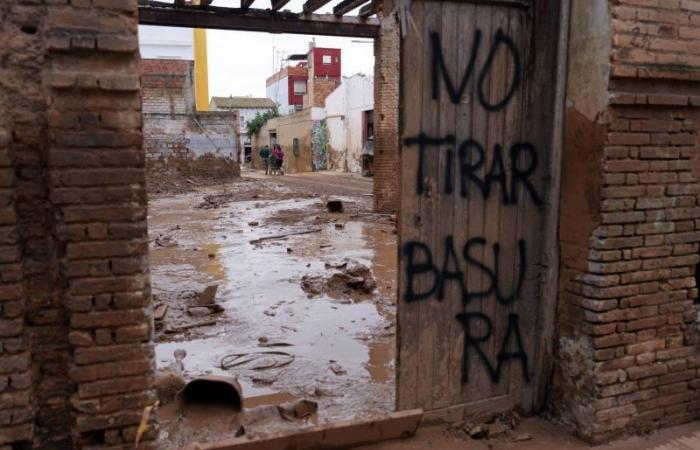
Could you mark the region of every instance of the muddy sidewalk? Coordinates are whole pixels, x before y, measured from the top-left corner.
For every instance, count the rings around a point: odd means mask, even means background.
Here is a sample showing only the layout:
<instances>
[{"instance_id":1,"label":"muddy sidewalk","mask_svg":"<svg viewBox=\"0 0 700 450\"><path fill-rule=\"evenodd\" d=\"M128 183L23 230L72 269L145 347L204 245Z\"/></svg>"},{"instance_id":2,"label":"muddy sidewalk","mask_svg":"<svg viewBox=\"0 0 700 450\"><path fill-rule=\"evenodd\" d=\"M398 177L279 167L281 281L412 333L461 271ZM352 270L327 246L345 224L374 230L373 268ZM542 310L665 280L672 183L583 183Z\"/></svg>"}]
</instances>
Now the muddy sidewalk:
<instances>
[{"instance_id":1,"label":"muddy sidewalk","mask_svg":"<svg viewBox=\"0 0 700 450\"><path fill-rule=\"evenodd\" d=\"M175 350L185 350L184 379L210 374L233 376L241 383L247 408L305 398L318 403L318 413L301 421L265 425L265 431L361 417L394 409L396 237L394 217L372 214L371 180L340 174L309 174L305 176L268 177L253 173L234 183L207 187L174 196L156 198L149 203L150 263L157 331L157 360L160 369L170 367ZM168 415L166 408L161 419L164 439L173 447L211 438L211 432L198 427L182 427L182 417ZM230 437L235 431L224 424L216 429L216 438ZM328 200L340 200L343 212L328 212Z\"/></svg>"}]
</instances>

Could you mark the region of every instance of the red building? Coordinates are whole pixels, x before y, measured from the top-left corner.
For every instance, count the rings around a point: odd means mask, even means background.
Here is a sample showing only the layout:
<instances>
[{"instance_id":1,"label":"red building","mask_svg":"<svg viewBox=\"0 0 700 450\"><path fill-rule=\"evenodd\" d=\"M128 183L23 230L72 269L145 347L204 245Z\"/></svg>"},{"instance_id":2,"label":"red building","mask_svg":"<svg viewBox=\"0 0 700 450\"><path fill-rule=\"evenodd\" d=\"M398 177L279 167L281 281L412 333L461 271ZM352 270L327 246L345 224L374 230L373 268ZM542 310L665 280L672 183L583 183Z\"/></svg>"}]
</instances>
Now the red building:
<instances>
[{"instance_id":1,"label":"red building","mask_svg":"<svg viewBox=\"0 0 700 450\"><path fill-rule=\"evenodd\" d=\"M281 114L289 114L307 107L324 107L325 98L341 83L342 65L341 50L333 48L311 47L307 54L291 56L290 61L299 61L296 65L286 67L267 79L267 97L275 101Z\"/></svg>"}]
</instances>

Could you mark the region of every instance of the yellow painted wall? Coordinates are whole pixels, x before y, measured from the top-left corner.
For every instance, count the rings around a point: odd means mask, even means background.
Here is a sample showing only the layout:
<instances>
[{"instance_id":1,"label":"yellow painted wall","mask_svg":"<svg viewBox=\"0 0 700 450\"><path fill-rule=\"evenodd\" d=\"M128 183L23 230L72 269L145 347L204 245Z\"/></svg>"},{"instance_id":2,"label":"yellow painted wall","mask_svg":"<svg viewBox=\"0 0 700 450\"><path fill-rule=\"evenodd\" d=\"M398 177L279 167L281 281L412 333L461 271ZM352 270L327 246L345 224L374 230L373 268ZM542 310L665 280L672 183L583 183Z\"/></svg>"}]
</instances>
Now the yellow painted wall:
<instances>
[{"instance_id":1,"label":"yellow painted wall","mask_svg":"<svg viewBox=\"0 0 700 450\"><path fill-rule=\"evenodd\" d=\"M194 52L195 62L194 66L195 74L195 91L196 109L199 111L207 111L209 108L208 70L207 42L206 29L194 29Z\"/></svg>"}]
</instances>

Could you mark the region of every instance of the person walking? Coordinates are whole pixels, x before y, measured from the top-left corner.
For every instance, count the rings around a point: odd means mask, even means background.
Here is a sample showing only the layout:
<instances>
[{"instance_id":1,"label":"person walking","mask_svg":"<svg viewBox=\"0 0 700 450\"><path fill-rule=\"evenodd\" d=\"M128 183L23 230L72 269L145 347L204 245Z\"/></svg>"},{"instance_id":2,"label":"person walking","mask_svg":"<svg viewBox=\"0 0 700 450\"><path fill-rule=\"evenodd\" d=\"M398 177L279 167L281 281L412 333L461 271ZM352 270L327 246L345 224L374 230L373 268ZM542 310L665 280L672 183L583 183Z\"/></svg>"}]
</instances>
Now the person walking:
<instances>
[{"instance_id":1,"label":"person walking","mask_svg":"<svg viewBox=\"0 0 700 450\"><path fill-rule=\"evenodd\" d=\"M259 152L265 171L265 174L268 175L270 174L270 157L271 153L269 147L266 145L264 145Z\"/></svg>"},{"instance_id":2,"label":"person walking","mask_svg":"<svg viewBox=\"0 0 700 450\"><path fill-rule=\"evenodd\" d=\"M274 157L275 163L275 167L277 171L278 171L280 175L284 175L283 169L284 153L280 145L276 144L273 149L272 154L273 159Z\"/></svg>"}]
</instances>

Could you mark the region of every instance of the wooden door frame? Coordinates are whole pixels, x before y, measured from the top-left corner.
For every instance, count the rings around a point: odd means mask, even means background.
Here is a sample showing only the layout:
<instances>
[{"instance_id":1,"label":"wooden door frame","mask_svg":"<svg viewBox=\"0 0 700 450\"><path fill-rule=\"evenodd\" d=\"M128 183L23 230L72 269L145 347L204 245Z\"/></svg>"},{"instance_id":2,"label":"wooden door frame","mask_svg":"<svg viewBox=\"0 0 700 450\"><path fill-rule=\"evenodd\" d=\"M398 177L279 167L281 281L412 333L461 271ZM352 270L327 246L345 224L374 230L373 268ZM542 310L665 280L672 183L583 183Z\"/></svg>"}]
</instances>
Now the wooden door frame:
<instances>
[{"instance_id":1,"label":"wooden door frame","mask_svg":"<svg viewBox=\"0 0 700 450\"><path fill-rule=\"evenodd\" d=\"M541 311L538 326L541 332L536 344L537 361L533 361L535 386L529 391L524 389L520 404L531 405L534 411L544 406L553 368L556 333L556 314L559 285L559 221L567 67L571 0L533 0L528 12L531 18L533 31L530 45L531 49L543 48L532 57L533 78L544 81L536 86L530 86L527 95L537 101L539 110L547 111L548 120L542 120L541 116L528 118L526 122L536 134L539 130L549 136L550 156L547 161L546 184L543 209L544 241L542 245L540 277ZM426 412L424 422L456 421L464 418L468 412L470 416L494 413L494 400L490 399L488 406L486 401L456 405ZM402 283L401 250L403 238L402 224L399 219L397 252L399 260L397 300L396 385L396 410L405 407L400 404L402 384L400 378L401 352L401 335L400 310L402 303L400 296ZM402 95L404 86L402 45L404 37L402 31L399 43L399 127L397 131L399 139L404 135L405 113L405 100ZM524 2L520 0L453 0L459 2L523 7ZM384 11L392 11L400 16L393 6L403 3L409 8L412 0L384 0ZM399 213L403 202L402 189L403 158L399 157L398 183ZM496 407L504 411L513 408L512 400L503 398L503 402ZM403 153L403 143L400 142L399 156ZM399 24L408 22L398 16ZM559 45L549 45L555 41ZM549 132L541 131L548 128Z\"/></svg>"}]
</instances>

